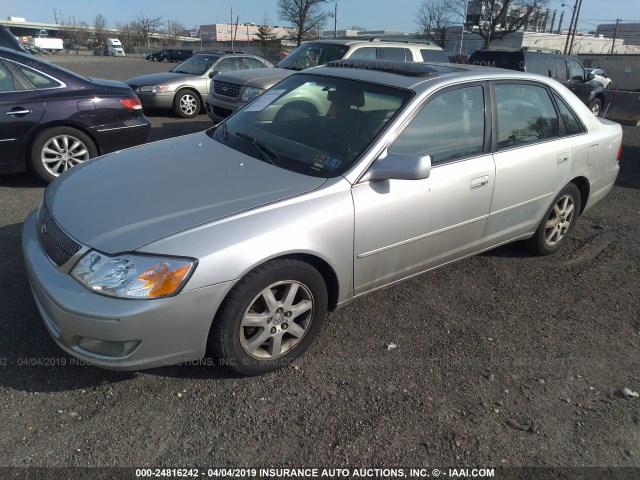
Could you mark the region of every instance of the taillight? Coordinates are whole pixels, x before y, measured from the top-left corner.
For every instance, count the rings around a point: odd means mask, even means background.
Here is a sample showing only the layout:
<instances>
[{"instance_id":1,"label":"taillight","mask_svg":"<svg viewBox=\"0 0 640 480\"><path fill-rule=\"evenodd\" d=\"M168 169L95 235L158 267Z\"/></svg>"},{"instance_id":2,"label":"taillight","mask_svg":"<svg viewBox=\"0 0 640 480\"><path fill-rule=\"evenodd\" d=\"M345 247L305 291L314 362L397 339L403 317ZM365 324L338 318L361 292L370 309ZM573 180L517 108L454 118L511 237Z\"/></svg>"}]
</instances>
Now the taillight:
<instances>
[{"instance_id":1,"label":"taillight","mask_svg":"<svg viewBox=\"0 0 640 480\"><path fill-rule=\"evenodd\" d=\"M622 142L621 142L618 153L617 157L617 161L619 162L621 158L623 145L622 146Z\"/></svg>"},{"instance_id":2,"label":"taillight","mask_svg":"<svg viewBox=\"0 0 640 480\"><path fill-rule=\"evenodd\" d=\"M121 102L127 109L132 110L141 110L142 106L140 100L136 97L130 97L132 98L127 98L119 100L121 101Z\"/></svg>"}]
</instances>

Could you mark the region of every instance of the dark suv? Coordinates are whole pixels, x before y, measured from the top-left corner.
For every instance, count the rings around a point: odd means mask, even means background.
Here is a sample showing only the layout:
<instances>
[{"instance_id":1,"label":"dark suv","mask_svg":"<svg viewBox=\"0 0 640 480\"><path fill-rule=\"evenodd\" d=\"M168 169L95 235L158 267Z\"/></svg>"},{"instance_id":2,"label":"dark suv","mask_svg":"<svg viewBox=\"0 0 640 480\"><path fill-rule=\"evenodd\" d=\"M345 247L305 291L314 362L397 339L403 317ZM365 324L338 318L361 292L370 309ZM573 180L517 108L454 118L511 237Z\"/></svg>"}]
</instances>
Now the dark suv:
<instances>
[{"instance_id":1,"label":"dark suv","mask_svg":"<svg viewBox=\"0 0 640 480\"><path fill-rule=\"evenodd\" d=\"M469 64L474 65L501 68L539 74L556 79L572 91L583 103L589 107L594 115L599 116L605 103L605 90L599 82L590 80L584 66L575 58L556 52L523 49L514 51L494 50L478 50L469 57Z\"/></svg>"}]
</instances>

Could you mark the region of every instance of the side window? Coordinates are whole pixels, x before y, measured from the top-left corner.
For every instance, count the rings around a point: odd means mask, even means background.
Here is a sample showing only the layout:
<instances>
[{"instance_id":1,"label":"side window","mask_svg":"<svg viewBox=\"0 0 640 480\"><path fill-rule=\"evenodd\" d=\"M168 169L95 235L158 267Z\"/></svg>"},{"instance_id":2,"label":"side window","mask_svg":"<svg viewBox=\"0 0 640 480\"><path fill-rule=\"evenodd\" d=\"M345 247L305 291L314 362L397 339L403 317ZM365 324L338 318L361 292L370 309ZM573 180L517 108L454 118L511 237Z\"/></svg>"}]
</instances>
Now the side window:
<instances>
[{"instance_id":1,"label":"side window","mask_svg":"<svg viewBox=\"0 0 640 480\"><path fill-rule=\"evenodd\" d=\"M403 48L391 47L380 47L378 49L379 59L384 60L401 61L405 61L406 59L405 55L408 50ZM412 60L412 56L408 58Z\"/></svg>"},{"instance_id":2,"label":"side window","mask_svg":"<svg viewBox=\"0 0 640 480\"><path fill-rule=\"evenodd\" d=\"M558 137L558 118L554 107L546 89L530 84L496 84L495 89L498 123L498 145L499 149L534 143L551 138Z\"/></svg>"},{"instance_id":3,"label":"side window","mask_svg":"<svg viewBox=\"0 0 640 480\"><path fill-rule=\"evenodd\" d=\"M240 69L240 58L222 58L215 66L215 70L222 72L226 72L235 71Z\"/></svg>"},{"instance_id":4,"label":"side window","mask_svg":"<svg viewBox=\"0 0 640 480\"><path fill-rule=\"evenodd\" d=\"M566 63L564 59L557 58L555 59L556 73L556 79L561 82L566 82L568 78L567 71Z\"/></svg>"},{"instance_id":5,"label":"side window","mask_svg":"<svg viewBox=\"0 0 640 480\"><path fill-rule=\"evenodd\" d=\"M483 150L484 138L484 101L483 88L479 86L471 86L447 91L432 98L402 132L389 149L390 153L408 153L424 155L431 155L433 165L440 163L480 154Z\"/></svg>"},{"instance_id":6,"label":"side window","mask_svg":"<svg viewBox=\"0 0 640 480\"><path fill-rule=\"evenodd\" d=\"M352 59L362 59L367 60L372 59L376 59L376 47L366 47L355 50L349 58Z\"/></svg>"},{"instance_id":7,"label":"side window","mask_svg":"<svg viewBox=\"0 0 640 480\"><path fill-rule=\"evenodd\" d=\"M554 94L558 107L565 129L565 133L568 135L573 135L583 133L583 127L577 119L574 113L567 105L557 94Z\"/></svg>"},{"instance_id":8,"label":"side window","mask_svg":"<svg viewBox=\"0 0 640 480\"><path fill-rule=\"evenodd\" d=\"M39 72L16 64L15 66L18 71L37 89L55 88L61 86L61 84L51 78L46 76Z\"/></svg>"},{"instance_id":9,"label":"side window","mask_svg":"<svg viewBox=\"0 0 640 480\"><path fill-rule=\"evenodd\" d=\"M243 69L251 69L264 68L267 66L257 59L249 57L244 57L242 60L243 65Z\"/></svg>"},{"instance_id":10,"label":"side window","mask_svg":"<svg viewBox=\"0 0 640 480\"><path fill-rule=\"evenodd\" d=\"M572 81L583 82L585 81L584 70L580 64L576 60L567 59L569 70L569 77Z\"/></svg>"},{"instance_id":11,"label":"side window","mask_svg":"<svg viewBox=\"0 0 640 480\"><path fill-rule=\"evenodd\" d=\"M0 62L0 93L5 92L11 92L16 90L14 83L14 79L12 74L10 70L4 65Z\"/></svg>"}]
</instances>

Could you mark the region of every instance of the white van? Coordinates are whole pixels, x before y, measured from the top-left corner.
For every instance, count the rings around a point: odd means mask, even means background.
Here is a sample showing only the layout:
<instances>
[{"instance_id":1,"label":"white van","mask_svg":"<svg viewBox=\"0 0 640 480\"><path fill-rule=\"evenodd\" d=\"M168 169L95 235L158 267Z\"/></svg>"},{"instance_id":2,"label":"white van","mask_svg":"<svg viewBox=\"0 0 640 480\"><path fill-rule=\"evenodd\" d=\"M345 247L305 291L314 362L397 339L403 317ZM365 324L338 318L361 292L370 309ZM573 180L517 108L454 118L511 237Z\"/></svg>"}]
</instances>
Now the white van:
<instances>
[{"instance_id":1,"label":"white van","mask_svg":"<svg viewBox=\"0 0 640 480\"><path fill-rule=\"evenodd\" d=\"M124 49L119 39L115 38L107 38L106 51L107 55L120 56L125 56Z\"/></svg>"}]
</instances>

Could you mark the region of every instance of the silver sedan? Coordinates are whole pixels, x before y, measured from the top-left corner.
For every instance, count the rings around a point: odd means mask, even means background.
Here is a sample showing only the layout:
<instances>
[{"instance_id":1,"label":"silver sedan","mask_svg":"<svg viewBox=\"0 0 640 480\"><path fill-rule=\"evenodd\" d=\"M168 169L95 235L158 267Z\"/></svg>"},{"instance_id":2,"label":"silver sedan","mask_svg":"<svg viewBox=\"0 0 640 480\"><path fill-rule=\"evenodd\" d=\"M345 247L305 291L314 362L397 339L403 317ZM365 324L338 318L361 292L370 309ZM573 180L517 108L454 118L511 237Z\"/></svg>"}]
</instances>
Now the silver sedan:
<instances>
[{"instance_id":1,"label":"silver sedan","mask_svg":"<svg viewBox=\"0 0 640 480\"><path fill-rule=\"evenodd\" d=\"M207 131L110 154L72 169L48 186L40 207L25 222L23 236L24 256L34 296L47 329L59 346L70 354L105 368L134 370L203 358L207 351L241 374L256 375L288 365L306 350L319 333L328 312L359 296L442 265L520 239L536 254L555 254L568 240L579 216L605 197L616 180L622 137L620 125L593 116L577 97L554 80L531 74L456 66L402 64L345 60L290 76L219 125Z\"/></svg>"},{"instance_id":2,"label":"silver sedan","mask_svg":"<svg viewBox=\"0 0 640 480\"><path fill-rule=\"evenodd\" d=\"M160 109L171 109L175 115L185 118L190 118L199 114L202 108L209 89L211 78L220 72L272 67L271 63L260 56L240 54L230 54L223 52L204 52L190 58L167 72L151 74L130 78L126 82L135 92L141 101L143 108Z\"/></svg>"}]
</instances>

